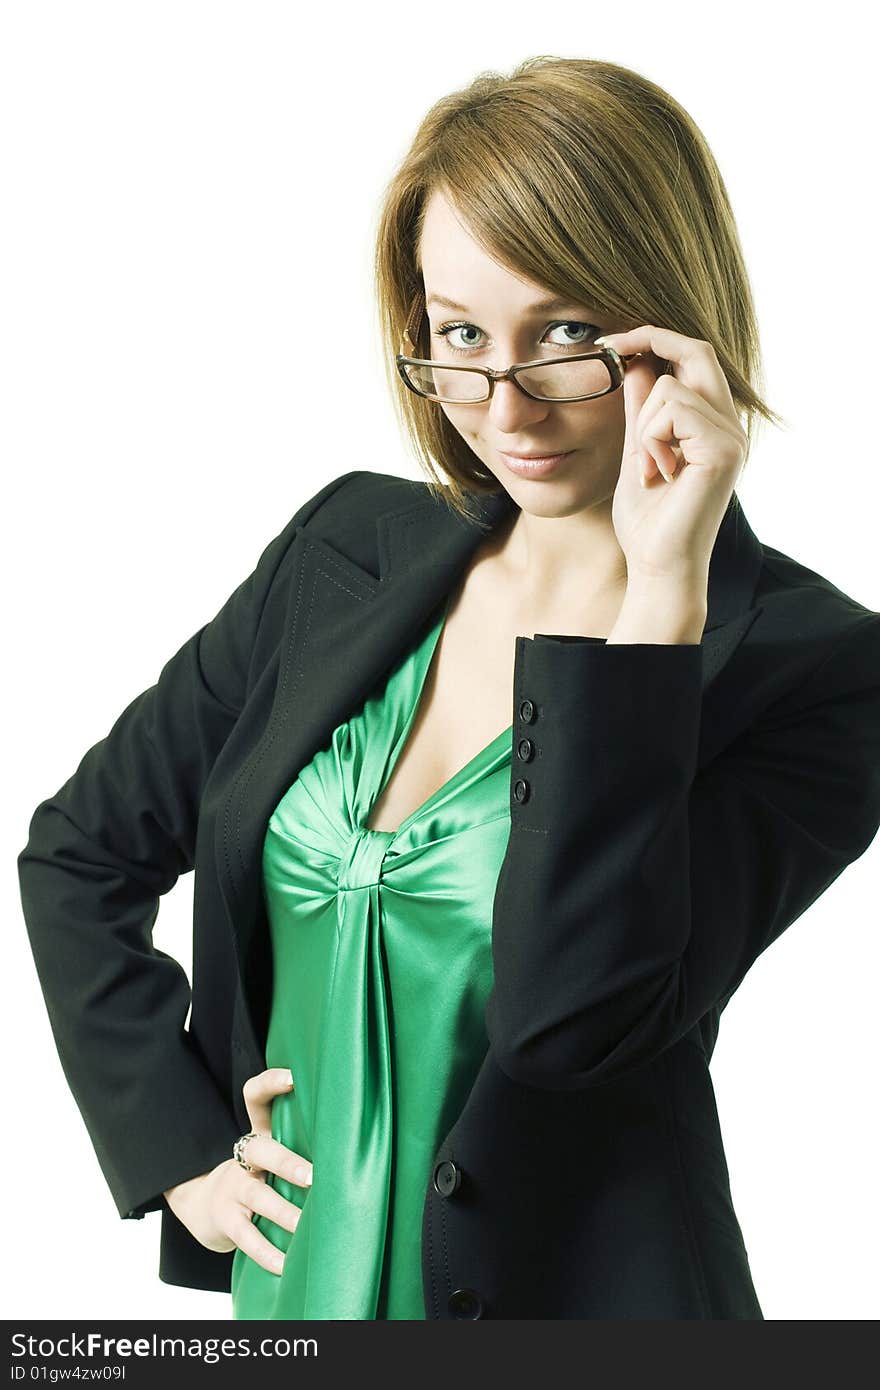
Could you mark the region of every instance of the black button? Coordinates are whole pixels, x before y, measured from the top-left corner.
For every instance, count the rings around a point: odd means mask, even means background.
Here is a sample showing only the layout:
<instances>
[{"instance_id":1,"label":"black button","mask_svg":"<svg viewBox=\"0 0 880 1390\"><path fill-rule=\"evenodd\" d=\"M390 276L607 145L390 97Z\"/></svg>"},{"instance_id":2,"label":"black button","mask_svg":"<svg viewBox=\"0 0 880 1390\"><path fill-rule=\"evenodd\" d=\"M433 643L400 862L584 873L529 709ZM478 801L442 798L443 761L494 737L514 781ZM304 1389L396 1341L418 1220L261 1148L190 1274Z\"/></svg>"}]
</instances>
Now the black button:
<instances>
[{"instance_id":1,"label":"black button","mask_svg":"<svg viewBox=\"0 0 880 1390\"><path fill-rule=\"evenodd\" d=\"M455 1163L451 1161L442 1161L436 1165L433 1175L433 1185L436 1191L445 1197L451 1196L461 1184L461 1172Z\"/></svg>"},{"instance_id":2,"label":"black button","mask_svg":"<svg viewBox=\"0 0 880 1390\"><path fill-rule=\"evenodd\" d=\"M515 799L519 802L524 802L528 799L529 793L529 783L521 778L513 785L513 794Z\"/></svg>"},{"instance_id":3,"label":"black button","mask_svg":"<svg viewBox=\"0 0 880 1390\"><path fill-rule=\"evenodd\" d=\"M481 1298L474 1290L467 1288L455 1289L448 1299L448 1310L451 1317L459 1319L477 1319L483 1316L483 1304Z\"/></svg>"},{"instance_id":4,"label":"black button","mask_svg":"<svg viewBox=\"0 0 880 1390\"><path fill-rule=\"evenodd\" d=\"M534 704L531 700L526 699L521 702L519 712L522 720L529 723L534 722L536 715L536 708Z\"/></svg>"},{"instance_id":5,"label":"black button","mask_svg":"<svg viewBox=\"0 0 880 1390\"><path fill-rule=\"evenodd\" d=\"M520 760L525 761L530 761L534 754L535 747L532 741L526 738L519 741L517 748L517 753Z\"/></svg>"}]
</instances>

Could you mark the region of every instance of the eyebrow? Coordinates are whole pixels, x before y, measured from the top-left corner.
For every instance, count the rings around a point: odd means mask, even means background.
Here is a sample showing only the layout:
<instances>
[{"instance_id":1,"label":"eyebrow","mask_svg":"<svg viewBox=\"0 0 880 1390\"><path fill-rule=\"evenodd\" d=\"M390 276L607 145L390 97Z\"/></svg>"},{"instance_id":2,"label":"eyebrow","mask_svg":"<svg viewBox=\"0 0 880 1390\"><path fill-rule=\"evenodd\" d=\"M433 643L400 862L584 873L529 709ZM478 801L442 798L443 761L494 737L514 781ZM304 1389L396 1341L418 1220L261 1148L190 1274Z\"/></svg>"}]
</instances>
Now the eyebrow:
<instances>
[{"instance_id":1,"label":"eyebrow","mask_svg":"<svg viewBox=\"0 0 880 1390\"><path fill-rule=\"evenodd\" d=\"M525 306L525 313L531 313L550 312L568 309L576 305L578 301L559 298L546 298ZM426 305L437 304L457 312L465 313L470 312L468 307L439 294L432 294L426 301Z\"/></svg>"}]
</instances>

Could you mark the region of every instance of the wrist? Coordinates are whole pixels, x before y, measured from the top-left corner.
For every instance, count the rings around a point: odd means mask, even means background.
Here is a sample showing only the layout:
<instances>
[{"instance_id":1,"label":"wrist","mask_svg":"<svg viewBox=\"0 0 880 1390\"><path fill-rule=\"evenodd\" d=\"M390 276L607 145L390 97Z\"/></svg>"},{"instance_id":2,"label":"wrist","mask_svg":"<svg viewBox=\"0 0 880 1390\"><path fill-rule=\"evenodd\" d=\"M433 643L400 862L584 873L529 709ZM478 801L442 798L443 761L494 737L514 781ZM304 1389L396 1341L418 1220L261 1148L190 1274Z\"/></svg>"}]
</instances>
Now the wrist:
<instances>
[{"instance_id":1,"label":"wrist","mask_svg":"<svg viewBox=\"0 0 880 1390\"><path fill-rule=\"evenodd\" d=\"M708 604L706 577L686 581L662 579L630 579L615 624L605 644L700 644L706 620Z\"/></svg>"},{"instance_id":2,"label":"wrist","mask_svg":"<svg viewBox=\"0 0 880 1390\"><path fill-rule=\"evenodd\" d=\"M206 1172L193 1177L164 1190L163 1195L170 1206L172 1201L179 1201L183 1199L208 1177L210 1173Z\"/></svg>"}]
</instances>

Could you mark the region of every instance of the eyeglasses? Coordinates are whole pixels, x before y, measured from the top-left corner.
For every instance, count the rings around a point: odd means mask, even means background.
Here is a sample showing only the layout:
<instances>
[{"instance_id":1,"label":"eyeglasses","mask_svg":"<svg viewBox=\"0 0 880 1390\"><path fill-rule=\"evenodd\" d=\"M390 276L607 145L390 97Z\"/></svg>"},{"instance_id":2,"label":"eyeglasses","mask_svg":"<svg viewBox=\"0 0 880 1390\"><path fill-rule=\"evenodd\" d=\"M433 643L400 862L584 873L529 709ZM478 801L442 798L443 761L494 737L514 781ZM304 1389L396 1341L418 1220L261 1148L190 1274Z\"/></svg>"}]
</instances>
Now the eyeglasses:
<instances>
[{"instance_id":1,"label":"eyeglasses","mask_svg":"<svg viewBox=\"0 0 880 1390\"><path fill-rule=\"evenodd\" d=\"M491 399L496 381L509 380L530 399L560 403L593 399L617 390L622 383L627 364L642 353L622 355L609 346L589 352L514 364L504 371L481 367L452 364L407 355L417 350L425 309L424 293L420 291L413 303L401 340L401 352L396 355L397 368L405 384L418 396L441 403L479 403Z\"/></svg>"}]
</instances>

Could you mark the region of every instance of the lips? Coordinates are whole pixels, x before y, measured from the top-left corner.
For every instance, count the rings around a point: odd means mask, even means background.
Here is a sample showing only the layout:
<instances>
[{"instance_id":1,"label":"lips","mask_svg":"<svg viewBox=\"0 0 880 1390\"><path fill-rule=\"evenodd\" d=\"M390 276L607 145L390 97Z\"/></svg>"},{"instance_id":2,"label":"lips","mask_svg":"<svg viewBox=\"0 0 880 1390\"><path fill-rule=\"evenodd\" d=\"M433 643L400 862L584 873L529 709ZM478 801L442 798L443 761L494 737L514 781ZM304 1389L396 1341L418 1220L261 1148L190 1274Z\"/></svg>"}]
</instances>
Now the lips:
<instances>
[{"instance_id":1,"label":"lips","mask_svg":"<svg viewBox=\"0 0 880 1390\"><path fill-rule=\"evenodd\" d=\"M570 456L571 451L556 455L535 457L531 456L525 457L498 452L506 468L517 475L525 478L538 479L548 477L561 465L566 457Z\"/></svg>"},{"instance_id":2,"label":"lips","mask_svg":"<svg viewBox=\"0 0 880 1390\"><path fill-rule=\"evenodd\" d=\"M559 450L530 454L516 453L508 450L498 451L512 458L516 458L524 460L541 460L549 458L558 457L570 451Z\"/></svg>"}]
</instances>

